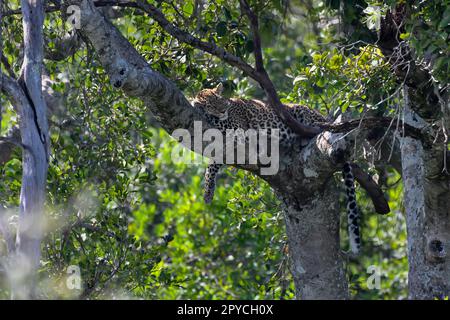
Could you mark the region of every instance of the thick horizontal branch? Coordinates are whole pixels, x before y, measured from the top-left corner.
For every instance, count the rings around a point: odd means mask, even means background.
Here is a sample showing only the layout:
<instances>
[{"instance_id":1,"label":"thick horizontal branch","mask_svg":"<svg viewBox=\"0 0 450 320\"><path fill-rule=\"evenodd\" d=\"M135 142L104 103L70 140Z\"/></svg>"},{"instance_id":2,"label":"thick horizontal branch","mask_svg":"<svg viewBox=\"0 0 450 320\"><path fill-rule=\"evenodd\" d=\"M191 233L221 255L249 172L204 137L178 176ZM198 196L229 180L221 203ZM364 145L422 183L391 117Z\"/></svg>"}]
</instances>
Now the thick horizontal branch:
<instances>
[{"instance_id":1,"label":"thick horizontal branch","mask_svg":"<svg viewBox=\"0 0 450 320\"><path fill-rule=\"evenodd\" d=\"M105 6L134 7L140 8L148 14L168 33L180 41L217 57L244 72L244 74L250 77L259 83L266 93L269 101L270 105L282 120L297 133L305 137L312 137L322 131L318 128L305 125L296 121L281 102L277 94L276 90L267 73L262 66L262 58L261 49L259 48L255 55L257 63L257 70L243 60L220 47L212 43L204 41L191 35L191 34L178 28L167 20L163 13L154 6L143 1L131 2L101 1L96 1L92 4L97 7ZM259 35L257 31L257 20L255 15L250 11L251 22L253 21L254 37L258 44ZM47 12L51 12L62 9L59 5L45 8ZM61 59L61 57L49 54L49 57L56 60ZM7 15L18 13L18 11L9 11ZM75 4L81 1L72 1L67 4L71 3ZM250 10L247 5L247 10Z\"/></svg>"},{"instance_id":2,"label":"thick horizontal branch","mask_svg":"<svg viewBox=\"0 0 450 320\"><path fill-rule=\"evenodd\" d=\"M151 68L131 45L113 25L98 12L90 1L74 0L70 3L81 5L81 34L91 42L97 53L100 61L108 74L113 85L117 88L121 88L129 96L141 99L148 107L164 129L170 133L177 129L187 129L192 136L194 132L194 120L206 122L202 111L192 107L183 94L172 82ZM319 136L311 143L311 147L300 153L294 149L290 155L295 163L291 166L294 170L301 171L295 173L295 179L299 180L298 185L303 185L305 180L312 179L318 183L326 182L334 172L339 169L350 156L351 144L349 139L356 134L352 133L343 139L341 134L326 133ZM282 176L265 177L265 179L274 181ZM194 151L201 153L203 151L191 146ZM245 168L254 172L254 168ZM305 165L305 170L298 169ZM283 161L287 159L283 157Z\"/></svg>"},{"instance_id":3,"label":"thick horizontal branch","mask_svg":"<svg viewBox=\"0 0 450 320\"><path fill-rule=\"evenodd\" d=\"M305 197L308 197L308 190L315 190L323 187L324 183L328 182L334 173L341 170L346 162L352 158L352 153L354 150L355 140L361 141L365 139L364 131L356 130L347 134L337 133L332 133L328 131L322 132L311 140L306 146L302 147L292 146L287 153L281 156L280 165L280 175L264 177L272 186L278 186L286 194L295 194L302 190L305 192ZM284 161L285 157L289 162Z\"/></svg>"},{"instance_id":4,"label":"thick horizontal branch","mask_svg":"<svg viewBox=\"0 0 450 320\"><path fill-rule=\"evenodd\" d=\"M15 251L15 247L14 234L10 229L10 224L8 220L9 219L9 215L6 210L5 210L0 207L0 236L2 236L6 244L6 248L9 255L13 253ZM1 153L0 156L1 158Z\"/></svg>"},{"instance_id":5,"label":"thick horizontal branch","mask_svg":"<svg viewBox=\"0 0 450 320\"><path fill-rule=\"evenodd\" d=\"M362 128L345 133L334 133L326 131L313 138L310 143L306 146L297 150L294 146L288 154L281 156L291 160L284 168L282 160L280 167L280 173L274 176L262 177L269 182L271 186L278 190L278 194L294 194L303 193L304 199L314 196L314 190L320 193L330 181L334 173L342 170L345 163L352 159L355 145L361 145L371 130ZM382 214L388 213L390 209L388 204L379 185L367 174L355 164L353 164L355 178L366 191L373 203L377 213Z\"/></svg>"},{"instance_id":6,"label":"thick horizontal branch","mask_svg":"<svg viewBox=\"0 0 450 320\"><path fill-rule=\"evenodd\" d=\"M170 133L177 129L184 128L193 133L194 120L204 121L205 117L202 111L192 107L183 94L173 83L159 73L154 71L114 26L98 12L91 1L73 0L66 5L74 4L81 7L81 34L91 42L97 53L100 61L108 74L113 85L117 88L123 89L126 94L143 100L161 125ZM191 39L191 35L180 33ZM173 29L176 35L178 30Z\"/></svg>"}]
</instances>

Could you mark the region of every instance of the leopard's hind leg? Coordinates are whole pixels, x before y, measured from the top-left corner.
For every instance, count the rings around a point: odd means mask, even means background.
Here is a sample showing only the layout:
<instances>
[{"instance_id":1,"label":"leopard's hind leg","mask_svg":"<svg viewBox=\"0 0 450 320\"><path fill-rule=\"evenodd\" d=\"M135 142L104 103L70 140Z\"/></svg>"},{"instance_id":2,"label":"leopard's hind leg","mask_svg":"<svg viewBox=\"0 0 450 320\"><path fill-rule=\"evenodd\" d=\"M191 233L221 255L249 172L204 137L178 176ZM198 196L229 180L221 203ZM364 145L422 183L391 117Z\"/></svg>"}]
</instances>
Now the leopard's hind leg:
<instances>
[{"instance_id":1,"label":"leopard's hind leg","mask_svg":"<svg viewBox=\"0 0 450 320\"><path fill-rule=\"evenodd\" d=\"M216 181L218 173L220 169L223 165L222 164L218 164L211 160L205 172L204 179L204 200L207 204L211 202L214 196L215 189L216 187Z\"/></svg>"}]
</instances>

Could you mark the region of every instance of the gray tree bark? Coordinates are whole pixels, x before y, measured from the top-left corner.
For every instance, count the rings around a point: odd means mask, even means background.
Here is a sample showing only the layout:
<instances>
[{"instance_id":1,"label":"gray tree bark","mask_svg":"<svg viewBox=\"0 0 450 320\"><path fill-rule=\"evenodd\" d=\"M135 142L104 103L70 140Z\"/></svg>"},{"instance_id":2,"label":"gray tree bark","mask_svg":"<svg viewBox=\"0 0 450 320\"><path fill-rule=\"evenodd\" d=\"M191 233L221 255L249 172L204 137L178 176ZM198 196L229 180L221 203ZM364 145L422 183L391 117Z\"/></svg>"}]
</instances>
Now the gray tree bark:
<instances>
[{"instance_id":1,"label":"gray tree bark","mask_svg":"<svg viewBox=\"0 0 450 320\"><path fill-rule=\"evenodd\" d=\"M31 227L32 235L37 235L40 237L32 237L32 246L26 248L21 233L11 229L8 220L9 216L8 211L4 211L0 210L0 234L6 242L8 255L8 263L4 268L9 271L11 291L12 291L12 297L19 298L29 298L33 297L33 279L39 265L40 249L41 225L43 217L42 212L34 211L32 221L36 225ZM42 150L39 146L39 143L33 148L22 142L21 131L26 130L22 124L23 110L33 110L30 101L20 85L13 79L1 73L1 77L0 88L9 98L16 111L21 118L21 127L13 127L7 137L0 139L0 165L2 165L12 157L14 149L22 149L23 153L27 152L30 153ZM40 193L43 198L45 195L45 185L39 189L34 190L33 184L36 185L35 180L42 186L45 182L44 178L33 174L38 170L45 170L44 166L38 167L33 164L27 163L27 168L31 167L32 173L22 176L22 181L27 181L27 186L32 186L32 188L22 189L21 198L21 202L34 201L34 194ZM42 89L47 106L51 113L57 113L61 106L63 98L59 93L53 91L51 87L52 80L44 75L42 78ZM32 129L34 121L32 115L28 111L25 121ZM24 215L29 214L21 210L19 213L22 217L22 221L29 221ZM21 225L17 226L24 232L28 229L28 225ZM17 251L19 242L22 244L22 252ZM40 159L46 159L43 152ZM29 139L32 134L24 136ZM35 203L43 206L43 202ZM34 264L29 263L34 260ZM29 236L26 240L30 240ZM14 235L17 236L15 240Z\"/></svg>"},{"instance_id":2,"label":"gray tree bark","mask_svg":"<svg viewBox=\"0 0 450 320\"><path fill-rule=\"evenodd\" d=\"M429 69L422 64L417 64L407 43L399 37L405 31L404 27L408 22L410 10L407 3L400 3L386 14L381 20L378 45L397 78L398 82L404 85L403 96L403 111L405 123L429 132L432 137L431 141L422 141L409 137L399 136L401 152L401 161L408 240L408 250L409 272L408 276L409 294L410 299L428 299L441 298L450 295L450 259L449 255L450 245L450 176L448 170L448 134L450 127L450 109L448 89L438 87Z\"/></svg>"},{"instance_id":3,"label":"gray tree bark","mask_svg":"<svg viewBox=\"0 0 450 320\"><path fill-rule=\"evenodd\" d=\"M402 170L407 229L409 271L408 275L409 297L413 299L441 299L450 296L450 175L443 172L446 150L446 145L441 143L429 146L424 146L421 141L408 137L400 137L402 164ZM405 118L407 123L420 127L424 127L428 124L420 118L411 108L408 90L404 90L405 106Z\"/></svg>"},{"instance_id":4,"label":"gray tree bark","mask_svg":"<svg viewBox=\"0 0 450 320\"><path fill-rule=\"evenodd\" d=\"M48 166L48 158L49 138L46 114L46 106L42 93L41 75L43 59L43 24L44 14L42 2L38 0L21 0L24 35L24 57L20 85L9 79L15 107L19 110L21 141L23 151L22 162L22 181L20 199L20 206L15 253L11 258L11 267L9 271L11 282L13 298L20 299L32 298L35 294L35 287L37 271L40 263L44 204L46 191L46 182Z\"/></svg>"},{"instance_id":5,"label":"gray tree bark","mask_svg":"<svg viewBox=\"0 0 450 320\"><path fill-rule=\"evenodd\" d=\"M333 178L333 174L350 156L356 139L361 138L365 135L356 133L345 136L324 132L312 140L305 148L300 151L293 149L289 155L282 156L284 160L278 175L264 177L269 183L283 203L290 253L292 261L292 273L296 289L296 296L300 299L349 299L347 278L344 269L344 259L339 240L339 216L342 211L338 203L339 196L338 189Z\"/></svg>"},{"instance_id":6,"label":"gray tree bark","mask_svg":"<svg viewBox=\"0 0 450 320\"><path fill-rule=\"evenodd\" d=\"M292 261L291 272L293 276L296 290L296 296L301 299L329 299L336 300L349 298L347 278L344 269L344 264L339 241L339 216L341 211L336 200L340 197L336 186L331 180L313 193L309 190L300 190L282 198L285 215L290 257Z\"/></svg>"}]
</instances>

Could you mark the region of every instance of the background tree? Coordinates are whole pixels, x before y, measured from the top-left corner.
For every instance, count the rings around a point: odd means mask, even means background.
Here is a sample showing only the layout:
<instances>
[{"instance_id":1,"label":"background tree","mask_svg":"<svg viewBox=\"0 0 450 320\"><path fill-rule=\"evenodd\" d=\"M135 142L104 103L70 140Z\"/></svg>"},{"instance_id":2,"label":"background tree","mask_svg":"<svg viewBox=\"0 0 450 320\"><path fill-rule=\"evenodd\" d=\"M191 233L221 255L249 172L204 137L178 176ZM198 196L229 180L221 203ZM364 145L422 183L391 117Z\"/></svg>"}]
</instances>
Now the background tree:
<instances>
[{"instance_id":1,"label":"background tree","mask_svg":"<svg viewBox=\"0 0 450 320\"><path fill-rule=\"evenodd\" d=\"M138 296L148 298L405 298L441 298L449 295L448 220L449 209L448 144L448 57L449 9L445 2L380 3L369 1L249 1L150 1L67 1L46 3L44 28L45 56L42 86L50 121L51 150L49 159L46 214L38 287L40 296L81 298ZM332 119L342 112L345 120L371 118L346 122L314 137L304 151L295 145L283 151L281 172L263 181L246 171L229 168L220 181L214 202L208 207L201 202L201 168L171 162L170 155L175 142L166 135L177 128L192 129L192 121L204 117L184 98L222 82L230 95L266 99L282 114L281 102L301 103L318 110ZM24 136L18 142L18 104L8 86L19 76L27 41L22 38L23 3L10 2L2 5L2 115L0 144L2 225L5 243L0 291L6 297L11 292L10 281L15 279L7 267L12 263L6 248L16 247L10 239L20 225L16 209L27 163ZM392 213L378 217L365 193L358 194L363 213L363 255L356 259L343 255L340 248L346 246L346 232L338 233L341 208L336 172L347 159L357 159L364 169L372 172L385 191ZM67 290L67 266L78 265L82 273L82 290ZM81 8L80 28L73 32L67 25L67 7L73 3ZM381 289L369 290L367 267L375 265L382 271ZM409 258L409 292L406 285Z\"/></svg>"}]
</instances>

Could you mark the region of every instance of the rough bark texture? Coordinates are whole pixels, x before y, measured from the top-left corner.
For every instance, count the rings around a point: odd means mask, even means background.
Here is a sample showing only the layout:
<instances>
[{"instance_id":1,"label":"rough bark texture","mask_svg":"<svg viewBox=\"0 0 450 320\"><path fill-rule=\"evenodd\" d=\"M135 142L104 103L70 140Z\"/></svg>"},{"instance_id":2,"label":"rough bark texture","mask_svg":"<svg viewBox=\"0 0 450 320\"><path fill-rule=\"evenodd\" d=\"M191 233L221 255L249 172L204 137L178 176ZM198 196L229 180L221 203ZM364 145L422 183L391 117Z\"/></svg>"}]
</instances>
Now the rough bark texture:
<instances>
[{"instance_id":1,"label":"rough bark texture","mask_svg":"<svg viewBox=\"0 0 450 320\"><path fill-rule=\"evenodd\" d=\"M16 255L12 264L13 294L15 298L28 298L33 296L35 276L40 262L40 247L42 236L43 208L46 190L46 181L48 165L48 145L49 139L46 112L46 105L42 95L41 75L43 52L43 41L42 30L44 13L41 0L21 0L23 18L24 38L24 61L22 67L21 88L15 89L23 94L25 98L19 109L20 117L20 127L23 149L22 168L23 166L20 200L20 209L16 242Z\"/></svg>"},{"instance_id":2,"label":"rough bark texture","mask_svg":"<svg viewBox=\"0 0 450 320\"><path fill-rule=\"evenodd\" d=\"M339 195L332 175L349 157L355 139L354 135L348 135L343 139L341 135L324 132L311 141L305 148L300 151L293 149L288 161L283 162L277 175L265 177L283 203L290 253L292 260L292 272L295 284L297 299L348 299L348 284L343 267L344 263L340 248L339 233L339 213L343 211L338 206Z\"/></svg>"},{"instance_id":3,"label":"rough bark texture","mask_svg":"<svg viewBox=\"0 0 450 320\"><path fill-rule=\"evenodd\" d=\"M442 172L445 148L442 144L424 148L421 142L410 137L401 137L400 141L402 161L402 172L404 188L404 197L408 238L408 250L409 272L408 276L409 294L410 299L428 299L443 298L450 295L450 176ZM404 90L405 100L405 117L409 123L419 122L418 126L426 124L420 121L413 121L418 118L409 107L410 102L407 90Z\"/></svg>"},{"instance_id":4,"label":"rough bark texture","mask_svg":"<svg viewBox=\"0 0 450 320\"><path fill-rule=\"evenodd\" d=\"M343 259L341 253L339 237L339 215L341 211L338 204L339 193L334 183L328 182L313 194L306 188L282 198L286 222L286 229L289 242L289 250L292 263L291 268L296 290L296 296L301 299L345 299L349 297L347 280L343 265Z\"/></svg>"},{"instance_id":5,"label":"rough bark texture","mask_svg":"<svg viewBox=\"0 0 450 320\"><path fill-rule=\"evenodd\" d=\"M408 252L409 270L408 281L410 299L428 299L441 298L450 295L450 176L445 169L446 154L448 154L448 142L445 136L450 127L450 106L446 90L439 90L429 70L421 64L416 64L413 58L408 44L400 39L400 34L405 32L405 24L409 15L409 4L405 2L399 4L382 19L379 37L377 44L390 64L399 83L405 84L403 89L405 123L418 128L436 128L434 141L428 143L409 137L400 137L401 161L408 240Z\"/></svg>"}]
</instances>

